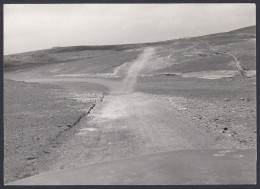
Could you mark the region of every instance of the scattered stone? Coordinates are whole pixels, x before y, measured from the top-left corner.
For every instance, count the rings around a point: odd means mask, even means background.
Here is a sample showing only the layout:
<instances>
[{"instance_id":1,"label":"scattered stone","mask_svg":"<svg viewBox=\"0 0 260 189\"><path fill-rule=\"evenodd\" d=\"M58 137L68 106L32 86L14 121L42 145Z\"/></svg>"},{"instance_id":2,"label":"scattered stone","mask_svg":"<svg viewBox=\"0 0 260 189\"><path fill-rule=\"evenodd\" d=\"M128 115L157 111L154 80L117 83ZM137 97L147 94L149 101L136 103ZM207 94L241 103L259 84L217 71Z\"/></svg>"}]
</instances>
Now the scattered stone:
<instances>
[{"instance_id":1,"label":"scattered stone","mask_svg":"<svg viewBox=\"0 0 260 189\"><path fill-rule=\"evenodd\" d=\"M229 98L225 98L224 101L230 101L230 99Z\"/></svg>"},{"instance_id":2,"label":"scattered stone","mask_svg":"<svg viewBox=\"0 0 260 189\"><path fill-rule=\"evenodd\" d=\"M256 85L256 83L252 83L252 85Z\"/></svg>"},{"instance_id":3,"label":"scattered stone","mask_svg":"<svg viewBox=\"0 0 260 189\"><path fill-rule=\"evenodd\" d=\"M23 173L25 174L21 174L21 175L17 177L20 179L28 177L32 176L31 175L31 173Z\"/></svg>"},{"instance_id":4,"label":"scattered stone","mask_svg":"<svg viewBox=\"0 0 260 189\"><path fill-rule=\"evenodd\" d=\"M245 144L248 142L244 139L243 139L238 142L242 143L246 143Z\"/></svg>"},{"instance_id":5,"label":"scattered stone","mask_svg":"<svg viewBox=\"0 0 260 189\"><path fill-rule=\"evenodd\" d=\"M242 101L246 99L244 98L240 98L241 101L242 99Z\"/></svg>"},{"instance_id":6,"label":"scattered stone","mask_svg":"<svg viewBox=\"0 0 260 189\"><path fill-rule=\"evenodd\" d=\"M45 150L43 152L46 154L50 154L50 152Z\"/></svg>"},{"instance_id":7,"label":"scattered stone","mask_svg":"<svg viewBox=\"0 0 260 189\"><path fill-rule=\"evenodd\" d=\"M202 116L200 115L197 116L198 119L202 119Z\"/></svg>"},{"instance_id":8,"label":"scattered stone","mask_svg":"<svg viewBox=\"0 0 260 189\"><path fill-rule=\"evenodd\" d=\"M32 160L37 158L34 156L29 156L31 157L27 157L26 160Z\"/></svg>"}]
</instances>

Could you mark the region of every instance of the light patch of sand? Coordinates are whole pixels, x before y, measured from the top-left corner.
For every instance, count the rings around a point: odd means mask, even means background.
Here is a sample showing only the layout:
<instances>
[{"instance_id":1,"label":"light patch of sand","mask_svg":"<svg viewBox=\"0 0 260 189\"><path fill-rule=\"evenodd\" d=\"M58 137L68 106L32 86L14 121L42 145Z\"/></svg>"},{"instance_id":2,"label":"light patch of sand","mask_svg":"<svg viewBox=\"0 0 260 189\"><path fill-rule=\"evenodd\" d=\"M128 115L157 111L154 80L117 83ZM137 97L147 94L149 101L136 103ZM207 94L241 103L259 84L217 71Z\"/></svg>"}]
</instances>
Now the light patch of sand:
<instances>
[{"instance_id":1,"label":"light patch of sand","mask_svg":"<svg viewBox=\"0 0 260 189\"><path fill-rule=\"evenodd\" d=\"M218 151L218 153L228 153L236 151L234 150L221 150L223 151Z\"/></svg>"},{"instance_id":2,"label":"light patch of sand","mask_svg":"<svg viewBox=\"0 0 260 189\"><path fill-rule=\"evenodd\" d=\"M216 157L225 156L225 154L224 154L213 154L213 156L218 156Z\"/></svg>"},{"instance_id":3,"label":"light patch of sand","mask_svg":"<svg viewBox=\"0 0 260 189\"><path fill-rule=\"evenodd\" d=\"M88 127L90 128L83 128L75 135L86 135L90 130L90 132L94 131L98 131L98 129L93 127Z\"/></svg>"},{"instance_id":4,"label":"light patch of sand","mask_svg":"<svg viewBox=\"0 0 260 189\"><path fill-rule=\"evenodd\" d=\"M86 74L58 74L60 75L56 75L54 76L63 77L77 77L86 76Z\"/></svg>"},{"instance_id":5,"label":"light patch of sand","mask_svg":"<svg viewBox=\"0 0 260 189\"><path fill-rule=\"evenodd\" d=\"M55 73L61 69L54 68L56 69L53 69L49 72L54 73Z\"/></svg>"},{"instance_id":6,"label":"light patch of sand","mask_svg":"<svg viewBox=\"0 0 260 189\"><path fill-rule=\"evenodd\" d=\"M252 77L256 75L256 70L247 70L249 71L245 71L246 76L248 77Z\"/></svg>"},{"instance_id":7,"label":"light patch of sand","mask_svg":"<svg viewBox=\"0 0 260 189\"><path fill-rule=\"evenodd\" d=\"M178 72L174 73L173 74L184 77L185 78L193 77L197 78L208 79L214 79L229 78L233 77L239 72L236 70L213 70L211 71L206 71L196 72L182 73Z\"/></svg>"},{"instance_id":8,"label":"light patch of sand","mask_svg":"<svg viewBox=\"0 0 260 189\"><path fill-rule=\"evenodd\" d=\"M128 116L129 115L128 111L127 100L127 96L123 95L119 95L121 96L112 96L111 99L110 103L106 104L102 110L100 116L98 116L102 119L116 119Z\"/></svg>"}]
</instances>

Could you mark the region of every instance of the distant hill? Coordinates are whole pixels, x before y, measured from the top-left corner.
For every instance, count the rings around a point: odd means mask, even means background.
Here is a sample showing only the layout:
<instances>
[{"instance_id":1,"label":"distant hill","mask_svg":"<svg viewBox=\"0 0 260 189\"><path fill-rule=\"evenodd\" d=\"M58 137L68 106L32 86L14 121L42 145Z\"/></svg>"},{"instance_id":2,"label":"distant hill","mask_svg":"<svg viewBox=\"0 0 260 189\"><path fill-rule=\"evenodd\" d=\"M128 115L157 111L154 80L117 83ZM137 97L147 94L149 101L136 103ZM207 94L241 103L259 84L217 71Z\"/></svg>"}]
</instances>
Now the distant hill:
<instances>
[{"instance_id":1,"label":"distant hill","mask_svg":"<svg viewBox=\"0 0 260 189\"><path fill-rule=\"evenodd\" d=\"M80 69L85 69L86 72L100 73L113 71L115 67L136 59L142 47L153 46L157 48L155 61L159 66L153 66L153 68L145 70L148 72L159 73L167 71L176 71L185 72L211 70L236 69L232 63L233 59L229 55L223 54L218 54L214 52L206 45L202 42L206 42L214 48L222 51L229 52L236 56L240 61L244 69L255 69L256 55L256 26L251 26L227 32L196 37L148 43L116 45L96 46L82 46L56 47L49 49L9 55L4 56L4 71L10 71L35 66L39 66L49 64L57 64L64 63L68 64L79 65ZM151 61L151 65L156 63Z\"/></svg>"},{"instance_id":2,"label":"distant hill","mask_svg":"<svg viewBox=\"0 0 260 189\"><path fill-rule=\"evenodd\" d=\"M228 32L229 33L234 33L232 34L239 33L245 33L256 34L256 25L252 26L250 26L248 27L242 28Z\"/></svg>"}]
</instances>

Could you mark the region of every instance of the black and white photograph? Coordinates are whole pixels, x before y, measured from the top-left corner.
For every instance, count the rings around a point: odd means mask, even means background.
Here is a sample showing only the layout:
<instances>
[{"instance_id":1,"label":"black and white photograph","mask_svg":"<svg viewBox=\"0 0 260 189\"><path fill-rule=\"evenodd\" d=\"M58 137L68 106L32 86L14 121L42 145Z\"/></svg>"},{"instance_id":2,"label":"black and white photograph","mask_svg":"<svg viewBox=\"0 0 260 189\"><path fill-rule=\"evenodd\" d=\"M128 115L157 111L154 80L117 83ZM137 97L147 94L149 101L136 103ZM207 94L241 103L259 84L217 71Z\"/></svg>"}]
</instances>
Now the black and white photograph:
<instances>
[{"instance_id":1,"label":"black and white photograph","mask_svg":"<svg viewBox=\"0 0 260 189\"><path fill-rule=\"evenodd\" d=\"M4 185L189 185L255 185L257 181L257 171L256 54L256 3L153 3L134 4L128 3L18 4L3 4L3 142L3 170Z\"/></svg>"}]
</instances>

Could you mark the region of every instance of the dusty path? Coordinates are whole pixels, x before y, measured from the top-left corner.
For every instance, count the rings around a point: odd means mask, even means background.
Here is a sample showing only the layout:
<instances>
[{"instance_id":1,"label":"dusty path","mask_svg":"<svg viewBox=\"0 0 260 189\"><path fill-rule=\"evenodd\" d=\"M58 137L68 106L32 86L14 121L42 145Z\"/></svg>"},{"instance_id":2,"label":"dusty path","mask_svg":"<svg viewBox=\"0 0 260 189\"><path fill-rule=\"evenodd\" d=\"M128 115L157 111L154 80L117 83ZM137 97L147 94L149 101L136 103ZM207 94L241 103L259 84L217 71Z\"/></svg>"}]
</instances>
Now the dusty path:
<instances>
[{"instance_id":1,"label":"dusty path","mask_svg":"<svg viewBox=\"0 0 260 189\"><path fill-rule=\"evenodd\" d=\"M108 82L102 83L107 85L110 89L110 95L106 96L102 102L97 104L87 117L83 118L77 127L78 129L74 137L62 146L61 150L61 155L54 166L52 170L54 170L78 166L133 156L158 152L169 151L183 149L207 149L218 148L215 143L214 138L207 133L200 131L197 127L192 127L194 121L186 117L181 111L182 107L175 106L162 96L157 96L149 94L137 92L134 89L138 75L142 69L144 69L149 60L153 56L154 48L144 49L144 53L132 64L127 72L126 77L121 81ZM92 82L103 82L100 80L92 80ZM226 145L225 148L231 148L231 146Z\"/></svg>"}]
</instances>

